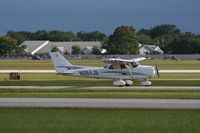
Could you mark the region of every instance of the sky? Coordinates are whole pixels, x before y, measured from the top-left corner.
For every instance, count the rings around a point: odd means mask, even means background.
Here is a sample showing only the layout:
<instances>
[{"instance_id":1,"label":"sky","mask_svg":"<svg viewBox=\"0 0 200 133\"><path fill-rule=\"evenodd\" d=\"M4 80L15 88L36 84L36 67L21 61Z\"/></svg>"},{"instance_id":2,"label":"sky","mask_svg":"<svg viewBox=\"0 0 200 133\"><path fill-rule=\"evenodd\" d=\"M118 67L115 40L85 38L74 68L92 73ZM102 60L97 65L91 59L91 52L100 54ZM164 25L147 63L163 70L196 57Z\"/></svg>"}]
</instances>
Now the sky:
<instances>
[{"instance_id":1,"label":"sky","mask_svg":"<svg viewBox=\"0 0 200 133\"><path fill-rule=\"evenodd\" d=\"M142 28L148 29L157 25L164 24L174 24L184 32L190 32L198 34L200 33L200 0L0 0L0 35L5 35L8 30L19 31L29 31L34 32L38 30L54 30L71 31L75 33L80 31L84 31L88 32L92 31L97 30L104 33L108 35L112 34L115 29L116 28L121 25L134 26L138 30Z\"/></svg>"}]
</instances>

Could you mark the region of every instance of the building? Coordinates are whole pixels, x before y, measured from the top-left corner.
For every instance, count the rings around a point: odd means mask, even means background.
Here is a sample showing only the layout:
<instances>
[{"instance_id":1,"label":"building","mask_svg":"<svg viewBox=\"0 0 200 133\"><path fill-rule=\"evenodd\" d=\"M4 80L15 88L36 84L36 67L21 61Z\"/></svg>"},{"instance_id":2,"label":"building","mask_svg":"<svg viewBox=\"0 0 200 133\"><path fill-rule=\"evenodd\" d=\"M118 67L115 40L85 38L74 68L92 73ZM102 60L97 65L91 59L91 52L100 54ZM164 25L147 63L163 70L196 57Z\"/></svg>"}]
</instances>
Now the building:
<instances>
[{"instance_id":1,"label":"building","mask_svg":"<svg viewBox=\"0 0 200 133\"><path fill-rule=\"evenodd\" d=\"M88 47L90 46L86 47L82 50L82 53L88 55L92 53L92 48L94 47Z\"/></svg>"},{"instance_id":2,"label":"building","mask_svg":"<svg viewBox=\"0 0 200 133\"><path fill-rule=\"evenodd\" d=\"M26 48L26 52L32 55L37 54L48 54L52 49L56 47L56 48L60 50L59 51L63 53L67 52L67 53L71 54L72 50L72 46L76 46L80 47L81 51L85 52L85 54L91 54L92 47L97 46L97 47L101 47L101 42L97 41L83 42L58 42L42 41L26 41L21 44L22 45L26 45L27 49Z\"/></svg>"},{"instance_id":3,"label":"building","mask_svg":"<svg viewBox=\"0 0 200 133\"><path fill-rule=\"evenodd\" d=\"M63 53L67 52L67 53L71 54L72 50L72 46L76 46L80 47L82 53L86 55L88 55L92 54L92 49L94 46L101 47L101 42L97 41L79 42L59 42L41 41L26 41L21 44L21 45L25 45L27 47L25 51L29 54L34 55L42 54L46 54L50 53L52 49L56 47L59 51ZM162 54L163 54L163 51L157 46L153 45L139 44L139 51L140 55L155 54L155 53ZM107 52L105 49L102 49L101 53L103 54Z\"/></svg>"},{"instance_id":4,"label":"building","mask_svg":"<svg viewBox=\"0 0 200 133\"><path fill-rule=\"evenodd\" d=\"M157 46L153 45L139 44L139 54L142 55L157 54L155 53L159 54L163 54L164 52Z\"/></svg>"}]
</instances>

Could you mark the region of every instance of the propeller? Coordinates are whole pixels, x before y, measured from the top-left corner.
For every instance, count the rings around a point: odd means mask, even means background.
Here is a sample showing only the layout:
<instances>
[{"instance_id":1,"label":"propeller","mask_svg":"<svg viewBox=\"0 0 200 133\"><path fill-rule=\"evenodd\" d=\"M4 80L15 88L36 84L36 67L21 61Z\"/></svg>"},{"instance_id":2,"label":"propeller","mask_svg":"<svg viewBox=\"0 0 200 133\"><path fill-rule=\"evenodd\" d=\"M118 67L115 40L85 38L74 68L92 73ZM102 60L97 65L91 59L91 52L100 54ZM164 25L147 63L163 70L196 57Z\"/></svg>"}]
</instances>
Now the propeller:
<instances>
[{"instance_id":1,"label":"propeller","mask_svg":"<svg viewBox=\"0 0 200 133\"><path fill-rule=\"evenodd\" d=\"M160 77L160 73L159 72L160 68L156 67L158 66L156 64L155 70L157 74L159 80Z\"/></svg>"}]
</instances>

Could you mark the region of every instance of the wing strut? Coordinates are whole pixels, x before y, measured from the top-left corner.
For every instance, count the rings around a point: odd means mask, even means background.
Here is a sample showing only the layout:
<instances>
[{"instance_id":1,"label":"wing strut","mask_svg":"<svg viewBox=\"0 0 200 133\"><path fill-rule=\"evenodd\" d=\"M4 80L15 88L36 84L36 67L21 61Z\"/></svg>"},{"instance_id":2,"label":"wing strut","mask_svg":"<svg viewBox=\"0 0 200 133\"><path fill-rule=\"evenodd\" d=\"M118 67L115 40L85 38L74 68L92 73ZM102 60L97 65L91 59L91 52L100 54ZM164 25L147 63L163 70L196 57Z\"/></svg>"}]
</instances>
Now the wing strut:
<instances>
[{"instance_id":1,"label":"wing strut","mask_svg":"<svg viewBox=\"0 0 200 133\"><path fill-rule=\"evenodd\" d=\"M134 78L131 71L125 62L124 63L124 64L130 75L133 81Z\"/></svg>"}]
</instances>

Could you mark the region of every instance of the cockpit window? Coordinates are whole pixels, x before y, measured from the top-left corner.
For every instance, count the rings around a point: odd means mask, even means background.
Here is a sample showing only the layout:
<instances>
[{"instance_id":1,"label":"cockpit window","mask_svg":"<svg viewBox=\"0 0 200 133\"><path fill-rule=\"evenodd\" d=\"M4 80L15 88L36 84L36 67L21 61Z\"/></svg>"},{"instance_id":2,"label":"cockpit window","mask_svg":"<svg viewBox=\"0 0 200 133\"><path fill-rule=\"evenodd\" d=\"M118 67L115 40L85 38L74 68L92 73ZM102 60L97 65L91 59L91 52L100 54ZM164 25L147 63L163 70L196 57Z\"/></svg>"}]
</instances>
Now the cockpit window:
<instances>
[{"instance_id":1,"label":"cockpit window","mask_svg":"<svg viewBox=\"0 0 200 133\"><path fill-rule=\"evenodd\" d=\"M108 68L109 65L105 65L107 66L104 66L104 68Z\"/></svg>"},{"instance_id":2,"label":"cockpit window","mask_svg":"<svg viewBox=\"0 0 200 133\"><path fill-rule=\"evenodd\" d=\"M137 67L139 64L140 63L133 62L131 63L133 68Z\"/></svg>"},{"instance_id":3,"label":"cockpit window","mask_svg":"<svg viewBox=\"0 0 200 133\"><path fill-rule=\"evenodd\" d=\"M138 66L139 64L140 63L133 62L131 63L126 63L126 67L125 64L111 64L104 67L104 68L113 69L127 69L127 67L130 68L134 68Z\"/></svg>"},{"instance_id":4,"label":"cockpit window","mask_svg":"<svg viewBox=\"0 0 200 133\"><path fill-rule=\"evenodd\" d=\"M112 64L107 68L110 69L120 69L120 65L118 64Z\"/></svg>"},{"instance_id":5,"label":"cockpit window","mask_svg":"<svg viewBox=\"0 0 200 133\"><path fill-rule=\"evenodd\" d=\"M120 68L123 69L127 68L126 67L125 64L120 64Z\"/></svg>"},{"instance_id":6,"label":"cockpit window","mask_svg":"<svg viewBox=\"0 0 200 133\"><path fill-rule=\"evenodd\" d=\"M113 66L111 65L107 68L109 69L113 69Z\"/></svg>"}]
</instances>

